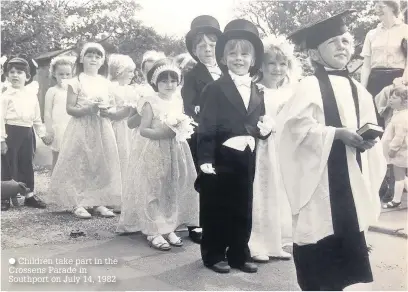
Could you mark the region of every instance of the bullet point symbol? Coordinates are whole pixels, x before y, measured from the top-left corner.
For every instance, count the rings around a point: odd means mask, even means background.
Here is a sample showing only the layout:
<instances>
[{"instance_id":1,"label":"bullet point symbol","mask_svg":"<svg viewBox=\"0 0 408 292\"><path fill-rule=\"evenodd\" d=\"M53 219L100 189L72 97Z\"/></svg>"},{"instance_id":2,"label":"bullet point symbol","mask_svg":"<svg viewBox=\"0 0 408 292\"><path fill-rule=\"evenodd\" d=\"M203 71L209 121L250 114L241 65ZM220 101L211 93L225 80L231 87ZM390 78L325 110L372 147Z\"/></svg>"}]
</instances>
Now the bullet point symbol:
<instances>
[{"instance_id":1,"label":"bullet point symbol","mask_svg":"<svg viewBox=\"0 0 408 292\"><path fill-rule=\"evenodd\" d=\"M9 264L12 265L13 265L17 262L16 261L14 258L10 258L9 260Z\"/></svg>"}]
</instances>

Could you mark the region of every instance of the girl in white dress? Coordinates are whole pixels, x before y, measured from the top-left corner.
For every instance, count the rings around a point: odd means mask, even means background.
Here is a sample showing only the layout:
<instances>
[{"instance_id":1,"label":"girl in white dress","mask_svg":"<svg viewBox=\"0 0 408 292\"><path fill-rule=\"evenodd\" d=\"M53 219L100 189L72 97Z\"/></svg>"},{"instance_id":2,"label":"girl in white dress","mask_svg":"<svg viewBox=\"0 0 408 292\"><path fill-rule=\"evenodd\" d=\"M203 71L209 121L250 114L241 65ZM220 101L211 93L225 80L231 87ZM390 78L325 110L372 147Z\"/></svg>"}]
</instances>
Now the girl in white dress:
<instances>
[{"instance_id":1,"label":"girl in white dress","mask_svg":"<svg viewBox=\"0 0 408 292\"><path fill-rule=\"evenodd\" d=\"M76 66L80 75L68 81L67 113L72 116L66 129L59 157L52 174L50 187L56 202L66 208L74 208L73 212L76 217L84 219L90 218L91 214L84 208L93 206L95 213L105 217L115 217L114 213L104 206L111 205L120 205L122 189L119 156L111 121L116 118L116 113L110 110L115 104L110 81L100 75L105 65L105 51L99 43L86 43L78 58Z\"/></svg>"},{"instance_id":2,"label":"girl in white dress","mask_svg":"<svg viewBox=\"0 0 408 292\"><path fill-rule=\"evenodd\" d=\"M135 132L130 153L121 214L117 232L126 233L141 231L145 234L150 245L160 250L170 250L170 245L177 246L182 246L182 239L175 234L175 230L182 225L197 226L198 222L198 195L194 189L194 183L197 175L187 140L193 131L189 117L183 114L181 100L174 95L181 80L181 72L170 59L163 59L156 62L148 73L147 77L155 92L153 96L141 97L138 109L142 116L141 125Z\"/></svg>"},{"instance_id":3,"label":"girl in white dress","mask_svg":"<svg viewBox=\"0 0 408 292\"><path fill-rule=\"evenodd\" d=\"M60 56L53 58L50 64L50 77L55 79L57 83L55 86L49 88L45 96L44 119L48 135L54 139L50 147L52 151L53 158L52 163L52 170L54 169L60 150L62 140L68 123L71 117L66 111L67 95L67 84L64 83L64 80L72 78L73 69L75 61L69 56Z\"/></svg>"},{"instance_id":4,"label":"girl in white dress","mask_svg":"<svg viewBox=\"0 0 408 292\"><path fill-rule=\"evenodd\" d=\"M131 130L127 125L127 119L130 113L131 107L128 105L138 101L138 95L134 87L129 85L133 77L136 66L132 59L128 55L113 54L109 56L108 68L109 74L108 79L111 80L113 88L113 94L115 98L117 117L112 122L113 129L115 134L120 159L122 183L122 192L124 188L124 181L126 177L127 164L129 156L129 151L131 134Z\"/></svg>"},{"instance_id":5,"label":"girl in white dress","mask_svg":"<svg viewBox=\"0 0 408 292\"><path fill-rule=\"evenodd\" d=\"M257 147L256 168L254 184L253 205L253 223L251 237L249 243L252 258L256 262L269 262L269 257L281 259L290 259L291 255L282 249L283 245L291 243L291 227L292 221L290 208L281 179L277 155L277 143L279 134L280 112L292 93L292 89L300 76L300 68L293 54L293 47L283 37L270 37L263 41L265 50L259 87L263 87L266 113L275 123L275 130L267 140L260 140Z\"/></svg>"}]
</instances>

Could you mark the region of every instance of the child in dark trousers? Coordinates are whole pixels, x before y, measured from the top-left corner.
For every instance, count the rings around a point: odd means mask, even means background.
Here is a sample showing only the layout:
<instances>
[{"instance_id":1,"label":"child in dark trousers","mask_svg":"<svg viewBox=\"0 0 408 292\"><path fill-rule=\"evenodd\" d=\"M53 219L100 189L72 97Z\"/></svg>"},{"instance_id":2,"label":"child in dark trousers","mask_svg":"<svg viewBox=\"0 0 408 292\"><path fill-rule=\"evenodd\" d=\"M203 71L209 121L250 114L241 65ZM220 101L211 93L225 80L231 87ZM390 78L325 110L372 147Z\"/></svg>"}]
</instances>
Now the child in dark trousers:
<instances>
[{"instance_id":1,"label":"child in dark trousers","mask_svg":"<svg viewBox=\"0 0 408 292\"><path fill-rule=\"evenodd\" d=\"M255 144L256 138L265 139L269 136L272 128L268 123L264 122L265 106L262 94L250 77L258 71L262 62L263 46L255 26L251 23L241 18L230 22L226 27L224 32L218 39L216 46L216 58L218 63L223 71L223 76L205 87L201 97L205 102L201 112L198 130L198 161L201 171L196 182L196 187L202 196L201 205L203 233L201 245L201 252L204 265L218 273L228 273L231 267L249 273L257 272L256 265L248 262L250 258L250 252L248 246L252 225L252 190L255 168Z\"/></svg>"},{"instance_id":2,"label":"child in dark trousers","mask_svg":"<svg viewBox=\"0 0 408 292\"><path fill-rule=\"evenodd\" d=\"M42 123L40 109L37 97L38 88L27 84L31 79L29 62L23 58L17 57L12 59L7 63L5 71L11 85L3 94L2 99L2 125L1 142L2 164L2 180L13 180L25 183L30 192L25 197L25 205L37 208L45 208L46 204L34 194L33 147L34 136L33 127L40 138L48 145L51 141L46 135L45 127Z\"/></svg>"},{"instance_id":3,"label":"child in dark trousers","mask_svg":"<svg viewBox=\"0 0 408 292\"><path fill-rule=\"evenodd\" d=\"M200 106L203 101L200 101L200 96L203 89L208 83L218 79L221 75L221 71L216 62L215 53L215 45L218 38L222 33L218 22L214 17L206 15L202 15L195 18L191 24L191 29L186 36L186 46L191 56L198 62L185 76L183 86L181 91L185 113L197 122ZM197 162L197 133L194 133L188 141L197 173L199 169ZM200 243L202 234L197 227L189 227L189 236L195 243ZM200 225L202 220L200 210Z\"/></svg>"}]
</instances>

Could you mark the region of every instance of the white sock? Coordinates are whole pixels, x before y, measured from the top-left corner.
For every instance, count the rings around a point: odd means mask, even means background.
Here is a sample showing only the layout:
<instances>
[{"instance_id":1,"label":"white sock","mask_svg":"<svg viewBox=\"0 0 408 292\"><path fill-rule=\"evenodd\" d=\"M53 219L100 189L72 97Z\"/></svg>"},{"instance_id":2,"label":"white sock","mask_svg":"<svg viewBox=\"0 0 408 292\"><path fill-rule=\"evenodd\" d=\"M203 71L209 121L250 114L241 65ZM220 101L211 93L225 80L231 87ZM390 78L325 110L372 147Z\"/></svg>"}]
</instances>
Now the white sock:
<instances>
[{"instance_id":1,"label":"white sock","mask_svg":"<svg viewBox=\"0 0 408 292\"><path fill-rule=\"evenodd\" d=\"M396 203L400 203L401 201L402 196L404 187L404 180L399 180L401 181L395 181L394 196L392 201Z\"/></svg>"},{"instance_id":2,"label":"white sock","mask_svg":"<svg viewBox=\"0 0 408 292\"><path fill-rule=\"evenodd\" d=\"M404 187L405 191L407 191L408 193L408 177L405 177L404 182Z\"/></svg>"},{"instance_id":3,"label":"white sock","mask_svg":"<svg viewBox=\"0 0 408 292\"><path fill-rule=\"evenodd\" d=\"M35 195L34 194L33 192L29 192L28 194L27 192L26 198L29 198Z\"/></svg>"}]
</instances>

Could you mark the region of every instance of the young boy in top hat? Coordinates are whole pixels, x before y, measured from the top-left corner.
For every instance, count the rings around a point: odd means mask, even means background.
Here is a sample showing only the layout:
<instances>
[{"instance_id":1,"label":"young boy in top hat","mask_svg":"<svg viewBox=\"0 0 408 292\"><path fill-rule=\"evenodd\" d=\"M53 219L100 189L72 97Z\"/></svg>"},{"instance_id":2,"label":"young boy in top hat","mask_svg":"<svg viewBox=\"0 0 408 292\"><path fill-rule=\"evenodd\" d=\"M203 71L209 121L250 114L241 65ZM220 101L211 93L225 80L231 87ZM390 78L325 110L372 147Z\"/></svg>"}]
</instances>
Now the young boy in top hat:
<instances>
[{"instance_id":1,"label":"young boy in top hat","mask_svg":"<svg viewBox=\"0 0 408 292\"><path fill-rule=\"evenodd\" d=\"M186 34L186 46L188 51L192 57L197 63L184 77L184 82L181 91L185 113L197 122L200 106L204 102L200 100L200 96L203 89L208 83L218 79L221 75L221 71L216 62L215 53L215 47L217 39L222 33L218 22L214 17L206 15L197 16L192 22L190 31ZM197 162L197 133L195 132L188 141L197 172L199 172L199 168ZM197 232L200 229L191 227L189 230L190 237L195 243L200 243L201 239L201 232ZM201 221L201 210L200 212L200 223Z\"/></svg>"},{"instance_id":2,"label":"young boy in top hat","mask_svg":"<svg viewBox=\"0 0 408 292\"><path fill-rule=\"evenodd\" d=\"M209 84L204 88L201 97L205 102L201 110L198 131L198 161L201 171L196 182L196 187L202 196L201 203L203 234L201 244L201 252L204 265L218 273L228 273L231 267L239 269L244 272L253 273L257 271L257 266L250 262L250 252L248 246L252 225L252 189L255 167L255 142L257 138L265 139L270 135L271 126L264 122L265 106L262 93L252 81L250 75L254 75L260 67L262 61L263 47L256 28L252 23L243 19L236 19L227 24L224 32L219 38L216 45L216 59L224 74L219 79Z\"/></svg>"},{"instance_id":3,"label":"young boy in top hat","mask_svg":"<svg viewBox=\"0 0 408 292\"><path fill-rule=\"evenodd\" d=\"M359 283L368 283L373 281L365 235L369 225L378 218L380 210L380 202L377 194L386 170L386 164L382 152L381 144L374 140L365 139L356 132L367 123L377 124L375 108L371 96L362 85L350 77L346 67L351 57L353 45L352 36L348 33L343 18L354 10L348 10L328 18L314 23L291 34L290 38L296 43L302 45L307 50L315 69L314 75L304 78L296 88L295 93L282 114L286 117L281 134L280 147L281 171L293 214L293 233L294 243L293 250L298 282L302 290L342 290L348 286Z\"/></svg>"}]
</instances>

